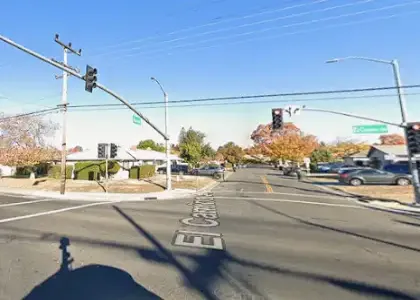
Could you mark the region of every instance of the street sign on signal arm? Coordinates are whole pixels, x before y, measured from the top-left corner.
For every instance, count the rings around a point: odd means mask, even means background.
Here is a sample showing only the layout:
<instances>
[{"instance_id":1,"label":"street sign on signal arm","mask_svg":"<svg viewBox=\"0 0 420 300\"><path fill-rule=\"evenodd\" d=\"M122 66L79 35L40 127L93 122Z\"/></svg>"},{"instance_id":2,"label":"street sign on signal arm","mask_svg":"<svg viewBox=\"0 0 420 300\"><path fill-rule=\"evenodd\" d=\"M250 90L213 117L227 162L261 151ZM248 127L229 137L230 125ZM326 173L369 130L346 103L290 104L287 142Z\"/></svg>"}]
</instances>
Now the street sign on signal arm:
<instances>
[{"instance_id":1,"label":"street sign on signal arm","mask_svg":"<svg viewBox=\"0 0 420 300\"><path fill-rule=\"evenodd\" d=\"M137 115L134 114L132 117L132 120L134 124L141 125L141 118Z\"/></svg>"},{"instance_id":2,"label":"street sign on signal arm","mask_svg":"<svg viewBox=\"0 0 420 300\"><path fill-rule=\"evenodd\" d=\"M388 128L386 124L375 124L373 125L361 125L353 126L353 133L356 134L377 134L388 133Z\"/></svg>"}]
</instances>

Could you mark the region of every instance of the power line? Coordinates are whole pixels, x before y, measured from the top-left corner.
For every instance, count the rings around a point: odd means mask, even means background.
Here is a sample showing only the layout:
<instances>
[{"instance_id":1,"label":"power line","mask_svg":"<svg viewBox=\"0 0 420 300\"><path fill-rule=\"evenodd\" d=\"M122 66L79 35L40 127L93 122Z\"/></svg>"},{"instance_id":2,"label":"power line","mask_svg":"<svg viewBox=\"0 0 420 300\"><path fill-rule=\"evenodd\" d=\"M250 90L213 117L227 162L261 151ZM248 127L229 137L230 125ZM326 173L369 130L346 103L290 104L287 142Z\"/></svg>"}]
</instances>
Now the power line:
<instances>
[{"instance_id":1,"label":"power line","mask_svg":"<svg viewBox=\"0 0 420 300\"><path fill-rule=\"evenodd\" d=\"M186 103L203 102L212 101L235 100L254 99L263 98L286 97L300 96L321 95L347 93L369 92L372 91L395 90L397 88L394 86L387 86L385 87L372 87L368 88L348 89L335 90L313 91L303 92L285 93L269 94L265 94L242 96L235 96L212 98L187 99L167 101L170 103ZM108 104L104 103L102 104L71 105L67 107L76 108L99 107L107 106L110 107L118 107L122 104ZM152 105L165 103L160 101L155 101L153 102L136 102L130 104L132 105ZM415 85L409 85L400 87L406 89L415 88L419 88L420 84Z\"/></svg>"},{"instance_id":2,"label":"power line","mask_svg":"<svg viewBox=\"0 0 420 300\"><path fill-rule=\"evenodd\" d=\"M256 34L258 34L276 29L286 28L299 26L312 24L322 22L334 20L354 16L396 8L416 4L420 4L420 1L410 1L412 2L395 4L373 9L359 11L357 12L345 14L324 18L322 18L306 21L279 26L275 26L241 33L213 38L195 42L187 43L170 47L166 49L159 49L150 51L131 53L133 54L127 54L120 57L121 58L158 53L164 51L169 51L174 49L183 48L200 44L218 41Z\"/></svg>"},{"instance_id":3,"label":"power line","mask_svg":"<svg viewBox=\"0 0 420 300\"><path fill-rule=\"evenodd\" d=\"M420 10L413 10L408 12L403 13L399 13L383 16L360 20L328 25L326 26L310 29L293 31L280 34L265 36L260 36L252 38L240 40L228 43L217 43L217 44L200 47L187 49L183 49L182 53L194 52L202 50L210 49L223 46L228 46L237 45L243 43L273 39L300 34L310 33L323 30L333 29L346 26L364 24L398 17L407 16L420 13ZM104 65L108 67L118 62L119 60L129 58L128 56L121 56L123 57L118 57L114 60ZM143 58L148 58L161 55L161 54L172 55L175 53L169 52L165 53L152 53L152 55L143 56Z\"/></svg>"},{"instance_id":4,"label":"power line","mask_svg":"<svg viewBox=\"0 0 420 300\"><path fill-rule=\"evenodd\" d=\"M169 36L184 32L186 32L198 29L225 23L254 17L277 12L283 11L306 6L314 4L312 3L304 3L302 4L295 5L274 9L266 10L255 13L242 16L234 17L213 22L211 22L200 25L189 27L182 29L173 31L165 34ZM159 36L151 36L145 38L134 40L124 42L117 44L106 46L100 49L113 48L117 48L121 46L137 43L157 38ZM96 57L103 54L97 54ZM322 0L327 1L329 0Z\"/></svg>"},{"instance_id":5,"label":"power line","mask_svg":"<svg viewBox=\"0 0 420 300\"><path fill-rule=\"evenodd\" d=\"M173 105L168 106L174 108L185 108L189 107L192 108L197 107L220 106L225 106L244 105L249 104L253 105L257 104L278 103L292 103L305 102L324 101L351 100L373 98L382 98L396 96L388 94L388 95L359 96L340 97L328 98L315 98L301 99L279 100L248 101L231 102L223 103L207 103L195 104ZM101 106L97 108L94 108L90 106L86 107L81 106L77 107L70 107L75 109L74 111L80 112L99 111L106 111L125 110L125 107L111 107ZM163 108L164 105L154 105L150 106L141 106L140 109L150 109ZM410 93L404 95L420 95L420 93Z\"/></svg>"},{"instance_id":6,"label":"power line","mask_svg":"<svg viewBox=\"0 0 420 300\"><path fill-rule=\"evenodd\" d=\"M5 117L0 118L0 122L2 121L6 121L12 119L24 117L29 116L39 116L59 111L59 108L49 108L51 109L47 109L35 111L27 113L20 114L11 116Z\"/></svg>"},{"instance_id":7,"label":"power line","mask_svg":"<svg viewBox=\"0 0 420 300\"><path fill-rule=\"evenodd\" d=\"M389 90L396 89L396 87L378 87L374 88L366 88L339 90L312 91L306 92L267 94L254 95L246 96L240 96L213 98L206 98L168 101L170 103L190 103L210 101L235 100L254 99L264 98L286 97L316 95L329 94L352 93L371 91ZM392 94L381 94L379 95L343 96L337 97L310 98L290 99L282 99L258 101L245 101L222 103L210 103L175 105L170 107L192 107L226 105L255 104L268 103L285 103L302 102L321 101L344 100L348 100L391 97L396 95ZM88 111L113 110L126 109L121 107L121 104L111 104L103 103L101 104L71 105L66 106L69 108L73 109L77 109L73 111ZM0 118L0 121L27 116L37 116L49 114L54 112L58 112L60 108L51 108L17 115ZM131 105L139 106L144 105L153 105L151 106L141 107L142 109L151 108L161 108L164 102L158 101L152 102L143 102L131 103ZM420 84L412 85L402 86L403 89L420 88ZM420 95L420 93L404 93L408 96L413 95ZM106 109L100 109L104 107Z\"/></svg>"},{"instance_id":8,"label":"power line","mask_svg":"<svg viewBox=\"0 0 420 300\"><path fill-rule=\"evenodd\" d=\"M252 26L273 22L286 19L298 17L314 13L323 12L340 8L371 2L376 0L363 0L353 3L347 3L343 5L339 5L316 10L312 10L305 12L297 13L284 16L247 23L235 26L226 27L194 34L157 42L152 44L152 46L177 42L180 41L197 37L200 37L212 34L217 33L234 30L247 27ZM128 52L145 48L143 47L151 46L146 44L147 45L143 45L131 48L127 48L101 54L101 55L109 55L118 53L123 52ZM310 3L307 5L311 5L325 2L330 0L318 0Z\"/></svg>"}]
</instances>

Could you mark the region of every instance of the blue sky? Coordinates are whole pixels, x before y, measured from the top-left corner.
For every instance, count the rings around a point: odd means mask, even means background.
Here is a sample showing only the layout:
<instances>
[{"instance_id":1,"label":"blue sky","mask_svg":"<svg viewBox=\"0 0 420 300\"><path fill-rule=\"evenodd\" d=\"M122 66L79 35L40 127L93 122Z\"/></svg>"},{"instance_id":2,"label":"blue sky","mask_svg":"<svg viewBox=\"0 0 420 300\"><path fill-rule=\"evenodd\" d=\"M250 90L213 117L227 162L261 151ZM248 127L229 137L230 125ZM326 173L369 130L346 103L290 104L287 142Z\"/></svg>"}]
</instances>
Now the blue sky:
<instances>
[{"instance_id":1,"label":"blue sky","mask_svg":"<svg viewBox=\"0 0 420 300\"><path fill-rule=\"evenodd\" d=\"M397 58L400 62L403 84L420 84L419 41L417 37L420 25L420 1L406 0L327 0L261 1L237 0L134 1L112 2L75 0L70 2L44 0L41 5L29 0L16 0L2 3L1 34L48 57L62 60L62 50L53 40L56 32L64 42L71 41L75 48L83 48L82 57L69 56L69 64L84 70L87 62L97 68L99 81L124 96L131 102L163 101L158 85L150 81L150 75L158 78L167 90L170 100L338 89L394 85L391 66L353 60L332 64L324 64L328 59L353 55L389 59ZM263 99L278 102L264 103L256 99L253 104L182 107L170 107L169 136L176 142L180 128L191 126L206 133L210 142L216 147L231 140L243 146L250 145L249 133L259 124L270 122L271 108L303 103L308 107L344 111L396 122L400 122L400 112L395 91L388 91L326 96L306 96ZM59 71L4 43L0 43L0 99L1 111L10 114L32 111L56 106L60 101L61 81L54 78ZM69 112L68 145L94 148L97 142L116 142L128 147L145 138L162 139L146 125L134 125L131 120L132 112L125 110L74 111ZM328 141L338 137L350 137L374 141L378 136L352 136L352 125L370 124L364 121L321 113L307 112L292 119L301 129ZM68 100L72 105L112 103L118 102L98 89L91 94L85 92L83 81L70 78ZM409 119L414 120L420 113L420 106L417 102L420 89L406 89ZM163 107L142 109L140 105L138 109L163 130L164 112ZM313 98L385 95L390 96L353 99L315 100ZM60 115L53 114L47 117L60 122ZM60 145L60 134L51 143ZM391 132L399 131L390 127Z\"/></svg>"}]
</instances>

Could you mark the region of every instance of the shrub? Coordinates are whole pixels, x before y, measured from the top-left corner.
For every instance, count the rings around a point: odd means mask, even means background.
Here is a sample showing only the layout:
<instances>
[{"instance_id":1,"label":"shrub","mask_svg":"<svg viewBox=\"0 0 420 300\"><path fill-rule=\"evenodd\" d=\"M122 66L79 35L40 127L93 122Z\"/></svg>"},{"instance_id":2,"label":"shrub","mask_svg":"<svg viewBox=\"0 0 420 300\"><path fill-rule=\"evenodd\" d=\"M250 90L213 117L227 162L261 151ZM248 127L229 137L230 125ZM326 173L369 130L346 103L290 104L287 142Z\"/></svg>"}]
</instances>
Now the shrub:
<instances>
[{"instance_id":1,"label":"shrub","mask_svg":"<svg viewBox=\"0 0 420 300\"><path fill-rule=\"evenodd\" d=\"M135 166L130 169L129 176L130 179L138 179L149 178L153 176L154 176L156 168L154 165L144 165L142 166Z\"/></svg>"},{"instance_id":2,"label":"shrub","mask_svg":"<svg viewBox=\"0 0 420 300\"><path fill-rule=\"evenodd\" d=\"M59 179L61 178L61 165L50 166L48 173L48 177L50 178ZM74 166L66 166L66 179L71 179L71 178L73 167Z\"/></svg>"},{"instance_id":3,"label":"shrub","mask_svg":"<svg viewBox=\"0 0 420 300\"><path fill-rule=\"evenodd\" d=\"M86 162L77 162L75 165L75 179L84 180L89 180L89 174L93 172L93 179L99 181L101 176L105 177L106 163L105 161L88 161ZM112 175L118 172L120 168L119 164L115 161L108 161L108 175Z\"/></svg>"}]
</instances>

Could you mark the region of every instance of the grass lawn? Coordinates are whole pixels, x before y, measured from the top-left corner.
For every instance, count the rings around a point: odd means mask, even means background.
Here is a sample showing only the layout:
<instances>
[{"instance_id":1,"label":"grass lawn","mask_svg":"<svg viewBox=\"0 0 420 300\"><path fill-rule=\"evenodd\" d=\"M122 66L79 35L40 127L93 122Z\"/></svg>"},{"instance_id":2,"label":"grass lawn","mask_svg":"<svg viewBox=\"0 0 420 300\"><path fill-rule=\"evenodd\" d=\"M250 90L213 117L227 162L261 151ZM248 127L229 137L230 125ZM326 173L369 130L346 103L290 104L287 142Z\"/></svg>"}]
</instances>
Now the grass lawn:
<instances>
[{"instance_id":1,"label":"grass lawn","mask_svg":"<svg viewBox=\"0 0 420 300\"><path fill-rule=\"evenodd\" d=\"M165 180L160 177L144 180L131 180L109 181L108 186L108 191L111 193L146 193L163 191L166 185ZM50 191L60 191L60 180L48 178L38 178L34 180L31 180L27 178L2 178L0 181L0 188L23 189ZM66 182L66 191L71 192L105 192L105 182L74 180L68 179ZM175 176L172 177L172 187L175 189L199 189L215 181L213 178L207 177L197 177L181 179L177 182Z\"/></svg>"}]
</instances>

